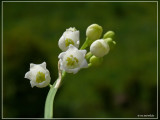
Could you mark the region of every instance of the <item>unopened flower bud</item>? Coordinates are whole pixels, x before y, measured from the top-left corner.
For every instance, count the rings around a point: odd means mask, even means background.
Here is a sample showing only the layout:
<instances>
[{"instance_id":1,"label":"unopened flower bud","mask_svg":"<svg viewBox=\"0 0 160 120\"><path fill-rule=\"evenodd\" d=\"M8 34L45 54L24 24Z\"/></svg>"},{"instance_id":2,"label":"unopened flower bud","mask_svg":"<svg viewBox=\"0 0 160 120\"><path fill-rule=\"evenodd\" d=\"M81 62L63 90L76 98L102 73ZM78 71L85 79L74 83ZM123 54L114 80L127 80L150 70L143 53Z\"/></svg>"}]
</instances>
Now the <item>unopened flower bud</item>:
<instances>
[{"instance_id":1,"label":"unopened flower bud","mask_svg":"<svg viewBox=\"0 0 160 120\"><path fill-rule=\"evenodd\" d=\"M100 39L95 41L91 44L90 49L91 53L97 57L102 57L107 54L108 54L108 53L110 49L110 48L107 42L106 42L102 39Z\"/></svg>"},{"instance_id":2,"label":"unopened flower bud","mask_svg":"<svg viewBox=\"0 0 160 120\"><path fill-rule=\"evenodd\" d=\"M108 43L108 44L111 50L112 49L113 49L116 43L115 40L114 42L112 38L107 38L103 40L107 43Z\"/></svg>"},{"instance_id":3,"label":"unopened flower bud","mask_svg":"<svg viewBox=\"0 0 160 120\"><path fill-rule=\"evenodd\" d=\"M90 62L93 66L97 66L101 64L103 60L103 57L99 57L93 56L90 58Z\"/></svg>"},{"instance_id":4,"label":"unopened flower bud","mask_svg":"<svg viewBox=\"0 0 160 120\"><path fill-rule=\"evenodd\" d=\"M97 24L93 24L89 26L86 31L86 35L90 41L91 39L92 43L93 41L99 39L101 36L103 30L102 27Z\"/></svg>"},{"instance_id":5,"label":"unopened flower bud","mask_svg":"<svg viewBox=\"0 0 160 120\"><path fill-rule=\"evenodd\" d=\"M103 37L103 39L110 38L114 38L112 37L116 34L112 31L109 31L105 33Z\"/></svg>"}]
</instances>

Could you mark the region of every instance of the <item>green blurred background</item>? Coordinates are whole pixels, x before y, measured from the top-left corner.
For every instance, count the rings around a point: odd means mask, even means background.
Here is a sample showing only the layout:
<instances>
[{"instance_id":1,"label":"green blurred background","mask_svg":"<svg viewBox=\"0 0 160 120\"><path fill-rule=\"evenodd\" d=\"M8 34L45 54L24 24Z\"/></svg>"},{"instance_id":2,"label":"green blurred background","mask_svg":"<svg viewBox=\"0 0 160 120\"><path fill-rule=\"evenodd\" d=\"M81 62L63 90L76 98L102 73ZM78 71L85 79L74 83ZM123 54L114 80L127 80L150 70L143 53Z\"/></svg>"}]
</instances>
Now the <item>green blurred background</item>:
<instances>
[{"instance_id":1,"label":"green blurred background","mask_svg":"<svg viewBox=\"0 0 160 120\"><path fill-rule=\"evenodd\" d=\"M53 83L58 76L57 67L58 56L61 51L58 46L58 41L65 29L71 27L76 27L80 32L81 46L84 41L86 28L91 24L96 23L102 26L104 31L103 34L108 30L112 30L116 33L115 40L117 43L116 47L104 58L103 64L99 66L81 70L78 74L68 74L63 83L56 96L54 106L54 117L66 118L69 117L95 117L104 118L127 117L132 117L136 118L138 114L153 114L156 118L157 103L157 90L156 86L157 66L157 40L156 38L157 20L156 16L157 12L157 8L156 3L139 3L113 3L109 2L101 3L48 3L9 3L5 2L3 5L3 18L4 22L3 27L4 31L3 48L3 73L4 77L3 82L3 116L8 118L13 117L19 118L22 117L39 118L44 116L44 106L49 87L42 89L36 87L32 88L29 82L29 80L24 78L25 73L29 70L30 63L40 64L45 61L50 72Z\"/></svg>"}]
</instances>

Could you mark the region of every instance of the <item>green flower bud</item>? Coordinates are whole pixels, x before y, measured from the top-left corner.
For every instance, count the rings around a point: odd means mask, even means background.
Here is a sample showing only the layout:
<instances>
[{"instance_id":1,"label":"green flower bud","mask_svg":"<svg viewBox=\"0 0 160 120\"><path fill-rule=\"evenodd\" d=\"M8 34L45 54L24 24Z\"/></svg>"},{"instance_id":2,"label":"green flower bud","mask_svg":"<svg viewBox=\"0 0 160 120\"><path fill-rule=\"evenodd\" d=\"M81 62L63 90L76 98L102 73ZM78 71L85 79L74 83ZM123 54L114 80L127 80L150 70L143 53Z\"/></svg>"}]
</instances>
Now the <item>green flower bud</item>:
<instances>
[{"instance_id":1,"label":"green flower bud","mask_svg":"<svg viewBox=\"0 0 160 120\"><path fill-rule=\"evenodd\" d=\"M103 29L102 28L102 27L97 24L93 24L89 26L86 31L86 35L89 40L92 41L90 44L94 41L100 38L102 34Z\"/></svg>"},{"instance_id":2,"label":"green flower bud","mask_svg":"<svg viewBox=\"0 0 160 120\"><path fill-rule=\"evenodd\" d=\"M111 49L115 46L116 42L115 41L114 42L112 38L107 38L103 40L108 44Z\"/></svg>"},{"instance_id":3,"label":"green flower bud","mask_svg":"<svg viewBox=\"0 0 160 120\"><path fill-rule=\"evenodd\" d=\"M112 31L109 31L105 33L103 37L103 39L110 38L114 38L112 37L116 34Z\"/></svg>"},{"instance_id":4,"label":"green flower bud","mask_svg":"<svg viewBox=\"0 0 160 120\"><path fill-rule=\"evenodd\" d=\"M90 59L90 63L94 66L97 66L101 64L103 60L102 56L101 58L94 56L93 55Z\"/></svg>"},{"instance_id":5,"label":"green flower bud","mask_svg":"<svg viewBox=\"0 0 160 120\"><path fill-rule=\"evenodd\" d=\"M87 61L88 60L90 59L91 56L92 58L92 53L90 52L88 52L85 57Z\"/></svg>"}]
</instances>

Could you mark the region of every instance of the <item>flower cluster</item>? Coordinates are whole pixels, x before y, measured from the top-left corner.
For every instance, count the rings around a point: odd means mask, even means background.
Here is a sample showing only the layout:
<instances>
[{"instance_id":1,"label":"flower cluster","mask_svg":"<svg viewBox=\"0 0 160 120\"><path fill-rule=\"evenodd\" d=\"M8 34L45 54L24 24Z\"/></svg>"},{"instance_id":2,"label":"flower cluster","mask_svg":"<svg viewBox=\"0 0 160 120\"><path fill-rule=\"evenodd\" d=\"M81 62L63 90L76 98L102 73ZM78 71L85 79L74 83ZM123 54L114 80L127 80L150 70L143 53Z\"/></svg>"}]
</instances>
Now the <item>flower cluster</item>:
<instances>
[{"instance_id":1,"label":"flower cluster","mask_svg":"<svg viewBox=\"0 0 160 120\"><path fill-rule=\"evenodd\" d=\"M74 74L78 72L81 68L85 68L88 67L88 64L85 58L86 52L88 51L84 50L78 50L80 41L79 38L79 31L74 28L70 28L68 29L64 32L62 36L59 40L59 44L58 42L59 48L63 51L65 52L59 53L61 54L57 57L60 59L60 69L65 71L69 73L74 73Z\"/></svg>"},{"instance_id":2,"label":"flower cluster","mask_svg":"<svg viewBox=\"0 0 160 120\"><path fill-rule=\"evenodd\" d=\"M113 41L113 38L115 34L113 31L109 31L104 34L103 38L100 38L102 34L103 29L102 28L102 27L96 24L93 24L91 25L87 28L86 35L87 36L86 43L88 43L89 46L90 44L90 53L89 53L90 55L89 60L90 64L88 65L98 65L103 61L103 57L109 53L111 47L112 48L116 43L117 42ZM88 47L87 45L84 47ZM95 36L93 37L90 36Z\"/></svg>"},{"instance_id":3,"label":"flower cluster","mask_svg":"<svg viewBox=\"0 0 160 120\"><path fill-rule=\"evenodd\" d=\"M85 68L96 65L98 65L103 61L103 57L108 54L112 46L115 45L115 41L113 41L114 32L113 31L109 31L104 34L103 38L101 38L102 33L103 31L102 27L97 24L93 24L89 26L86 31L86 40L80 49L79 50L80 40L80 33L77 29L73 27L74 28L65 29L67 30L63 33L58 42L58 44L59 48L63 51L59 54L58 59L59 57L59 62L60 70L69 73L73 73L73 74L77 73L80 69ZM38 65L30 63L30 71L25 74L25 78L28 78L30 81L32 87L36 86L41 88L47 86L50 82L50 76L49 72L46 68L46 64L44 61L43 63ZM90 47L90 51L87 53L86 47Z\"/></svg>"}]
</instances>

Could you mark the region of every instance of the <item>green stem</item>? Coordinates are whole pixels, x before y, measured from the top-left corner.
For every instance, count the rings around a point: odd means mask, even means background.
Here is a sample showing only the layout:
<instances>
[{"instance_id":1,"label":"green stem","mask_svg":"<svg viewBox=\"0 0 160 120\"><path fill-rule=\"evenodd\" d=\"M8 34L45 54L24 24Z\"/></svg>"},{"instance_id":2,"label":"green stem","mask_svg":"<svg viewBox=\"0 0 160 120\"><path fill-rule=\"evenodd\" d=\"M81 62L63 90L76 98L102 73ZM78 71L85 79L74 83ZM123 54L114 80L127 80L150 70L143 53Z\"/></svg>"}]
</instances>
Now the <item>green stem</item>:
<instances>
[{"instance_id":1,"label":"green stem","mask_svg":"<svg viewBox=\"0 0 160 120\"><path fill-rule=\"evenodd\" d=\"M88 60L94 55L90 52L88 52L85 57L86 59L87 60Z\"/></svg>"},{"instance_id":2,"label":"green stem","mask_svg":"<svg viewBox=\"0 0 160 120\"><path fill-rule=\"evenodd\" d=\"M51 89L52 85L51 84L48 85Z\"/></svg>"},{"instance_id":3,"label":"green stem","mask_svg":"<svg viewBox=\"0 0 160 120\"><path fill-rule=\"evenodd\" d=\"M58 63L59 77L54 83L53 85L49 85L50 87L50 89L47 96L45 104L44 117L45 118L53 118L53 105L55 96L58 89L61 83L62 79L64 79L64 78L66 74L65 70L64 72L63 70L61 74L61 71L59 67L59 63Z\"/></svg>"},{"instance_id":4,"label":"green stem","mask_svg":"<svg viewBox=\"0 0 160 120\"><path fill-rule=\"evenodd\" d=\"M89 39L87 37L86 40L80 49L81 50L82 50L88 47L89 43Z\"/></svg>"},{"instance_id":5,"label":"green stem","mask_svg":"<svg viewBox=\"0 0 160 120\"><path fill-rule=\"evenodd\" d=\"M52 87L51 87L49 91L46 99L45 106L44 118L52 118L53 116L53 106L54 98L58 89L59 88L56 88L54 87L57 81L58 80L56 80Z\"/></svg>"},{"instance_id":6,"label":"green stem","mask_svg":"<svg viewBox=\"0 0 160 120\"><path fill-rule=\"evenodd\" d=\"M62 71L62 81L66 75L66 72L64 71Z\"/></svg>"}]
</instances>

